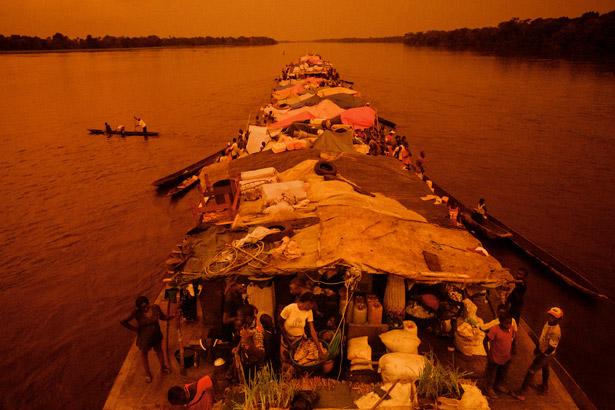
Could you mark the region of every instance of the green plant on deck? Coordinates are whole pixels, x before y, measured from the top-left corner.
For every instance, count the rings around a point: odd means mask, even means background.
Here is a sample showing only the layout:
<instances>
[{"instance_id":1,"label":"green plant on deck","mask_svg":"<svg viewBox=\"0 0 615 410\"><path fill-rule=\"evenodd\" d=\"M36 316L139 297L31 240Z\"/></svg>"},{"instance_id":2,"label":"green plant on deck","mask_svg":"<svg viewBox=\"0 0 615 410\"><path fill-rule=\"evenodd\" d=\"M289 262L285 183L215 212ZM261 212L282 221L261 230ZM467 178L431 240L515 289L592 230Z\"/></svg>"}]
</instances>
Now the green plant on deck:
<instances>
[{"instance_id":1,"label":"green plant on deck","mask_svg":"<svg viewBox=\"0 0 615 410\"><path fill-rule=\"evenodd\" d=\"M233 408L237 410L263 410L273 408L288 408L295 391L295 386L291 383L285 381L282 375L275 373L271 365L268 363L254 374L242 387L244 395L243 403L235 402Z\"/></svg>"},{"instance_id":2,"label":"green plant on deck","mask_svg":"<svg viewBox=\"0 0 615 410\"><path fill-rule=\"evenodd\" d=\"M469 374L454 367L449 367L442 364L434 358L433 351L425 356L425 366L419 374L417 382L417 395L433 398L440 397L448 397L460 399L463 392L459 382Z\"/></svg>"}]
</instances>

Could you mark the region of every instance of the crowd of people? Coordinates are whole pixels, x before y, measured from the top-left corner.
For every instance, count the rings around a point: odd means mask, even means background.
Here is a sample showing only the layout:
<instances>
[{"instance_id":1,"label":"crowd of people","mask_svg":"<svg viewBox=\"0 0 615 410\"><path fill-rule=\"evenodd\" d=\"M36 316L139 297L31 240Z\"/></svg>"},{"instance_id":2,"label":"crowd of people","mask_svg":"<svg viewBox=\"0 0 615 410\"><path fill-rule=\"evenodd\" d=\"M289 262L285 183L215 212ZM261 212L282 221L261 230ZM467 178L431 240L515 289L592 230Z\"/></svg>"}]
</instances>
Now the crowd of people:
<instances>
[{"instance_id":1,"label":"crowd of people","mask_svg":"<svg viewBox=\"0 0 615 410\"><path fill-rule=\"evenodd\" d=\"M248 301L246 296L248 280L244 277L239 275L229 286L224 298L222 321L223 331L218 334L222 340L230 342L237 359L227 373L227 379L237 381L245 377L252 377L259 368L268 363L288 377L296 376L297 370L291 357L292 352L297 349L299 343L307 339L313 340L318 357L314 359L323 363L327 360L325 353L319 341L319 331L335 329L338 323L337 316L338 304L331 304L329 299L339 300L339 295L324 291L320 295L315 295L305 278L294 278L289 282L288 294L292 301L285 306L278 306L275 313L275 320L271 315L262 313L257 322L258 309Z\"/></svg>"},{"instance_id":2,"label":"crowd of people","mask_svg":"<svg viewBox=\"0 0 615 410\"><path fill-rule=\"evenodd\" d=\"M299 275L288 282L287 305L277 307L273 317L268 314L258 315L258 310L247 298L248 278L240 275L229 280L224 297L221 327L213 336L230 344L234 358L226 374L229 382L242 382L253 377L259 369L267 363L287 377L301 376L301 368L292 356L300 344L310 340L314 342L315 361L324 364L332 361L320 342L325 332L335 333L339 323L339 304L345 288L341 274L336 269L330 269L318 278L319 291L316 295L313 289L314 281ZM500 304L497 308L495 319L487 323L480 323L478 328L484 332L484 346L487 353L487 365L480 386L489 399L497 399L502 392L524 401L528 387L533 386L540 392L547 392L550 372L549 367L561 339L561 330L559 324L563 317L563 309L556 307L549 309L531 364L518 388L511 390L508 373L511 362L515 359L518 325L527 288L526 280L528 273L525 268L519 268L514 275L514 281L500 289ZM136 309L119 323L137 333L137 343L147 383L152 381L147 352L154 349L163 374L171 374L171 368L165 361L161 345L163 339L158 320L169 321L176 315L164 314L158 305L149 303L147 297L141 296L136 299ZM437 336L451 339L451 347L458 321L463 319L463 304L455 297L455 289L442 283L435 295L425 294L415 287L417 300L425 307L434 309L435 315L432 327L428 329ZM171 404L180 404L192 408L210 409L214 399L212 379L207 376L198 381L169 389L168 399ZM542 372L542 384L532 385L533 378L538 371Z\"/></svg>"},{"instance_id":3,"label":"crowd of people","mask_svg":"<svg viewBox=\"0 0 615 410\"><path fill-rule=\"evenodd\" d=\"M421 179L426 169L425 158L425 152L421 151L415 162L412 161L412 154L406 136L400 136L393 130L386 131L384 125L378 127L371 127L364 130L358 130L355 136L368 146L369 150L368 154L373 156L382 155L392 156L398 159L402 164L402 168L414 171Z\"/></svg>"}]
</instances>

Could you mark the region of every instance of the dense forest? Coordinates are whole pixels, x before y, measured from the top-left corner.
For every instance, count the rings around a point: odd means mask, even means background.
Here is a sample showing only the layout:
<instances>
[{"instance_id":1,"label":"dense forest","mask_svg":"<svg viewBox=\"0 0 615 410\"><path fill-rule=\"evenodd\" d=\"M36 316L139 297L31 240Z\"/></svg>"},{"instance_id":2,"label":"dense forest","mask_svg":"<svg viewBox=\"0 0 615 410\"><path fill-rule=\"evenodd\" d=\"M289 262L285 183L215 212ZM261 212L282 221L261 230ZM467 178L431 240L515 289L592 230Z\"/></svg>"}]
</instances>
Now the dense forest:
<instances>
[{"instance_id":1,"label":"dense forest","mask_svg":"<svg viewBox=\"0 0 615 410\"><path fill-rule=\"evenodd\" d=\"M268 45L277 44L276 40L266 37L207 37L179 38L173 37L163 38L153 35L146 37L116 37L112 36L96 37L89 35L84 39L79 38L71 39L61 33L57 33L51 37L43 39L34 37L15 35L7 36L0 35L0 50L10 51L43 50L64 50L126 48L159 47L186 47L220 45L246 46L257 45Z\"/></svg>"},{"instance_id":2,"label":"dense forest","mask_svg":"<svg viewBox=\"0 0 615 410\"><path fill-rule=\"evenodd\" d=\"M543 18L521 20L515 17L509 21L500 23L497 27L489 27L477 29L470 29L464 28L451 31L431 31L415 33L409 33L404 36L404 44L412 46L420 46L441 47L457 50L470 50L507 55L525 55L543 57L594 57L598 58L607 57L611 58L615 57L615 11L600 15L596 12L588 12L577 18Z\"/></svg>"},{"instance_id":3,"label":"dense forest","mask_svg":"<svg viewBox=\"0 0 615 410\"><path fill-rule=\"evenodd\" d=\"M333 42L338 43L400 43L404 41L404 36L394 36L392 37L380 37L358 38L351 38L329 39L324 39L314 40L314 42L331 43Z\"/></svg>"}]
</instances>

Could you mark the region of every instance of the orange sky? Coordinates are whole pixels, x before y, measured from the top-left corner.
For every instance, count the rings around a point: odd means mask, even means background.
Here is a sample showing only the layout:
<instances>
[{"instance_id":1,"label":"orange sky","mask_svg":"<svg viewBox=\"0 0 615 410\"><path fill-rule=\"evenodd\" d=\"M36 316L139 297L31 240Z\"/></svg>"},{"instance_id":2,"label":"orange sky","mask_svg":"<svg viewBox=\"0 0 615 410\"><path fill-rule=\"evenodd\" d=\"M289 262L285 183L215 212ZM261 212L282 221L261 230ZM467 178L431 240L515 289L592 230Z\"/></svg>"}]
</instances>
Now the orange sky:
<instances>
[{"instance_id":1,"label":"orange sky","mask_svg":"<svg viewBox=\"0 0 615 410\"><path fill-rule=\"evenodd\" d=\"M47 37L59 32L70 37L103 36L107 34L115 36L144 36L152 34L160 36L266 36L281 40L306 40L322 38L390 36L433 29L443 30L492 26L515 17L522 19L544 17L577 17L587 11L609 12L615 9L615 0L397 0L313 0L301 2L296 1L248 0L3 0L0 5L0 34L7 35L15 34Z\"/></svg>"}]
</instances>

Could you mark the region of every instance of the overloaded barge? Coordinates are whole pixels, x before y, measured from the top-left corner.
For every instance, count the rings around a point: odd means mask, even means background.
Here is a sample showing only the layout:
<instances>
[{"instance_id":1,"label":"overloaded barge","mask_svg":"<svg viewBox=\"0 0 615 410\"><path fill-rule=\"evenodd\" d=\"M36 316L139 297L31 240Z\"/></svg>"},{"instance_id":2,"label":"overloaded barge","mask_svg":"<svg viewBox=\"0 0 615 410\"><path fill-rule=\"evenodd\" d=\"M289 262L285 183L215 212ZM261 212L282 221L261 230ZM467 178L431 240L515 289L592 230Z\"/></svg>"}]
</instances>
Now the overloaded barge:
<instances>
[{"instance_id":1,"label":"overloaded barge","mask_svg":"<svg viewBox=\"0 0 615 410\"><path fill-rule=\"evenodd\" d=\"M156 303L169 315L177 314L164 333L163 349L172 373L163 372L158 363L151 363L152 379L147 384L136 346L132 347L105 404L105 409L170 409L189 401L192 409L341 408L454 409L578 409L556 375L551 377L549 393L527 392L525 403L503 393L485 395L484 380L487 361L483 339L498 306L517 281L447 209L448 197L440 195L422 173L421 164L413 165L404 139L397 139L389 123L381 124L374 110L319 56L307 55L284 69L270 100L239 142L205 160L156 183L163 187L198 174L198 205L193 207L194 227L168 260L169 274ZM531 361L534 346L525 323L520 322L508 379L510 388L518 388ZM397 145L403 146L401 155L365 155ZM182 388L199 380L199 386Z\"/></svg>"}]
</instances>

